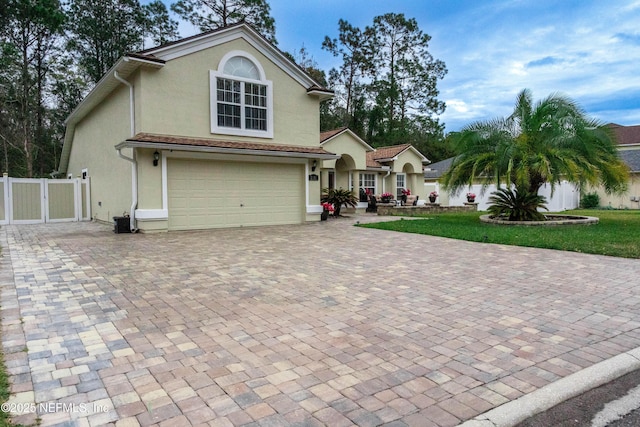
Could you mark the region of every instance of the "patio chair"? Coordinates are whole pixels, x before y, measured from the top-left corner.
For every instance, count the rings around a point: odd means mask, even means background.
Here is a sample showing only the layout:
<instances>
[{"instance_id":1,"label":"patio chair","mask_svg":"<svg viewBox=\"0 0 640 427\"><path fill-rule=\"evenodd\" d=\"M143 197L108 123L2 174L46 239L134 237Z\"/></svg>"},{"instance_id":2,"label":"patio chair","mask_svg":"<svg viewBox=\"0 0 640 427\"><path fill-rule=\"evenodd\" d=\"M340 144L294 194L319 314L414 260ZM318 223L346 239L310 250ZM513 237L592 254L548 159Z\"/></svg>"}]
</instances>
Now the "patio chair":
<instances>
[{"instance_id":1,"label":"patio chair","mask_svg":"<svg viewBox=\"0 0 640 427\"><path fill-rule=\"evenodd\" d=\"M375 196L376 195L369 195L368 200L368 205L366 209L366 212L377 212L377 200Z\"/></svg>"}]
</instances>

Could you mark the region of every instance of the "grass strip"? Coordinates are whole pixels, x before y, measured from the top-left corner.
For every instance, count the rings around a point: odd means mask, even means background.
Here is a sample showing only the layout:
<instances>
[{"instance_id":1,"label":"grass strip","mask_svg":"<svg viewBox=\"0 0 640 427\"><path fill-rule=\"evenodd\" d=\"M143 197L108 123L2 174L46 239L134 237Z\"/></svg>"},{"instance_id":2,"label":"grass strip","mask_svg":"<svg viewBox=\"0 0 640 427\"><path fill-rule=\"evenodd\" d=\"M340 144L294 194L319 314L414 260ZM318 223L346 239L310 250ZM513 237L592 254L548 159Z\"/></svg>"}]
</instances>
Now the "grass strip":
<instances>
[{"instance_id":1,"label":"grass strip","mask_svg":"<svg viewBox=\"0 0 640 427\"><path fill-rule=\"evenodd\" d=\"M437 236L469 241L504 244L509 245L552 249L629 258L640 258L640 210L574 210L563 213L567 214L599 217L600 221L597 225L531 226L499 225L480 223L479 216L487 212L457 213L447 213L431 215L422 219L402 220L359 225L364 227Z\"/></svg>"}]
</instances>

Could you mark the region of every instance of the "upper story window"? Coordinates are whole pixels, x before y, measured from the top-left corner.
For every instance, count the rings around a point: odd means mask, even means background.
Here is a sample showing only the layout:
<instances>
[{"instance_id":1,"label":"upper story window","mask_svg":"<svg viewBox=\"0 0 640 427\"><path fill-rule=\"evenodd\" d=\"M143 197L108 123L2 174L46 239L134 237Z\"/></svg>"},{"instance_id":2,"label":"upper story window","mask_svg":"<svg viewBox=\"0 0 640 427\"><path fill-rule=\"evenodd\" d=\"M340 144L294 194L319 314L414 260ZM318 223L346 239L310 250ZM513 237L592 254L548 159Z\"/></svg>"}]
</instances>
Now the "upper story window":
<instances>
[{"instance_id":1,"label":"upper story window","mask_svg":"<svg viewBox=\"0 0 640 427\"><path fill-rule=\"evenodd\" d=\"M272 82L266 80L264 71L260 63L252 56L242 51L233 51L224 56L220 62L218 69L210 71L211 101L211 132L215 133L269 138L273 138L273 113Z\"/></svg>"}]
</instances>

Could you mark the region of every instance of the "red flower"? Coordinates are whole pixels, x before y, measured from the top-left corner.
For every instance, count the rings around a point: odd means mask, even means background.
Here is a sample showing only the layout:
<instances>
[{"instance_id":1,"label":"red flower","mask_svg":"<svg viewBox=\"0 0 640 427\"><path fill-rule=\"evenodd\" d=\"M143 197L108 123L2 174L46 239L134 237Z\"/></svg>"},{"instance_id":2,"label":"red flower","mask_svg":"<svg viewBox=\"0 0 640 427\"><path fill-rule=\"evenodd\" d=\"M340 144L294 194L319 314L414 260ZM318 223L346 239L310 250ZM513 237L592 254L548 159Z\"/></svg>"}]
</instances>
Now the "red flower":
<instances>
[{"instance_id":1,"label":"red flower","mask_svg":"<svg viewBox=\"0 0 640 427\"><path fill-rule=\"evenodd\" d=\"M325 202L326 203L322 203L323 210L329 211L330 212L334 212L335 209L334 208L333 204Z\"/></svg>"}]
</instances>

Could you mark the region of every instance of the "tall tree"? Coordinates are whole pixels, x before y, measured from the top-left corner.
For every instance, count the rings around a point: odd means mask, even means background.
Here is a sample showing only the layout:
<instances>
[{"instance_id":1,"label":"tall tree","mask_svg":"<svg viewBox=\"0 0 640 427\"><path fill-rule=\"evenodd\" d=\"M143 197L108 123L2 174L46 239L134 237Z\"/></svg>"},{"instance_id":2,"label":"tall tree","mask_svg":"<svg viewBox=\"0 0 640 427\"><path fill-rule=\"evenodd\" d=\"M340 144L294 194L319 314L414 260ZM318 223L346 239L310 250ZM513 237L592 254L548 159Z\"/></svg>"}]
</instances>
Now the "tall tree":
<instances>
[{"instance_id":1,"label":"tall tree","mask_svg":"<svg viewBox=\"0 0 640 427\"><path fill-rule=\"evenodd\" d=\"M339 101L344 107L344 116L342 125L352 126L354 121L357 102L354 101L362 95L362 89L361 78L373 71L372 57L368 40L360 29L353 26L347 21L340 19L338 23L339 35L337 39L326 36L322 44L322 48L342 59L342 65L337 69L332 69L329 74L332 85L337 91L337 95L343 98Z\"/></svg>"},{"instance_id":2,"label":"tall tree","mask_svg":"<svg viewBox=\"0 0 640 427\"><path fill-rule=\"evenodd\" d=\"M64 17L58 0L6 0L4 10L5 16L1 39L3 71L0 75L3 99L1 108L8 117L4 117L2 137L5 159L5 167L10 173L8 157L10 151L19 153L24 170L17 171L17 175L32 177L35 173L34 167L41 148L47 144L48 133L45 128L47 126L45 96L48 75L52 61L52 52L61 33ZM20 167L17 162L15 166Z\"/></svg>"},{"instance_id":3,"label":"tall tree","mask_svg":"<svg viewBox=\"0 0 640 427\"><path fill-rule=\"evenodd\" d=\"M444 111L444 103L438 100L437 82L444 77L447 71L444 63L434 58L428 51L430 36L421 31L415 19L407 19L404 15L389 13L374 18L373 24L362 30L343 20L339 21L339 34L337 38L325 37L322 48L342 59L342 65L329 71L329 86L336 91L336 97L321 118L321 128L326 130L338 123L343 126L348 126L374 146L380 146L410 142L423 151L428 142L443 140L442 127L436 116Z\"/></svg>"},{"instance_id":4,"label":"tall tree","mask_svg":"<svg viewBox=\"0 0 640 427\"><path fill-rule=\"evenodd\" d=\"M143 10L145 26L144 29L145 38L150 37L154 45L161 45L175 40L179 38L177 21L170 18L168 10L165 4L160 0L155 0L143 6Z\"/></svg>"},{"instance_id":5,"label":"tall tree","mask_svg":"<svg viewBox=\"0 0 640 427\"><path fill-rule=\"evenodd\" d=\"M101 78L118 59L126 53L143 47L144 29L145 22L142 8L137 0L71 0L69 8L69 30L71 34L68 44L69 48L78 54L80 64L93 82L98 82Z\"/></svg>"},{"instance_id":6,"label":"tall tree","mask_svg":"<svg viewBox=\"0 0 640 427\"><path fill-rule=\"evenodd\" d=\"M364 30L371 43L372 63L376 65L372 89L375 94L376 104L383 112L383 126L381 130L390 136L396 131L404 132L408 118L431 116L443 113L446 105L438 99L437 81L443 78L447 71L444 62L434 58L428 50L431 37L421 31L415 18L408 19L402 14L389 13L374 18L374 24Z\"/></svg>"},{"instance_id":7,"label":"tall tree","mask_svg":"<svg viewBox=\"0 0 640 427\"><path fill-rule=\"evenodd\" d=\"M320 69L318 64L305 46L303 45L300 49L293 52L294 53L284 52L287 57L305 71L319 84L325 88L327 85L327 81L325 73L322 69Z\"/></svg>"},{"instance_id":8,"label":"tall tree","mask_svg":"<svg viewBox=\"0 0 640 427\"><path fill-rule=\"evenodd\" d=\"M177 22L170 18L166 7L160 0L156 0L144 6L137 0L70 0L69 7L68 44L69 50L77 54L79 64L93 82L98 82L120 57L129 52L145 48L145 39L150 39L155 45L178 39Z\"/></svg>"},{"instance_id":9,"label":"tall tree","mask_svg":"<svg viewBox=\"0 0 640 427\"><path fill-rule=\"evenodd\" d=\"M203 32L244 21L255 28L272 43L276 44L275 33L275 21L270 14L270 7L266 0L179 0L171 5L171 9L182 18L199 28Z\"/></svg>"},{"instance_id":10,"label":"tall tree","mask_svg":"<svg viewBox=\"0 0 640 427\"><path fill-rule=\"evenodd\" d=\"M595 120L587 117L583 109L572 100L562 95L553 94L534 104L530 90L519 92L513 113L508 117L490 121L473 123L464 127L456 137L455 147L457 154L450 169L443 175L443 184L449 190L457 192L478 181L483 182L485 187L491 183L513 185L519 195L536 194L543 184L549 183L552 189L564 179L579 185L603 185L607 192L621 192L626 188L628 169L619 156L610 129Z\"/></svg>"},{"instance_id":11,"label":"tall tree","mask_svg":"<svg viewBox=\"0 0 640 427\"><path fill-rule=\"evenodd\" d=\"M56 63L51 72L52 80L49 97L52 104L50 134L51 132L53 142L49 148L50 155L53 160L52 164L53 170L58 170L60 155L65 133L65 120L82 100L89 89L89 83L77 69L74 58L71 53L60 54Z\"/></svg>"}]
</instances>

